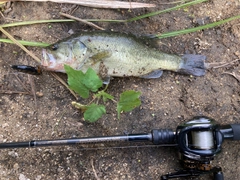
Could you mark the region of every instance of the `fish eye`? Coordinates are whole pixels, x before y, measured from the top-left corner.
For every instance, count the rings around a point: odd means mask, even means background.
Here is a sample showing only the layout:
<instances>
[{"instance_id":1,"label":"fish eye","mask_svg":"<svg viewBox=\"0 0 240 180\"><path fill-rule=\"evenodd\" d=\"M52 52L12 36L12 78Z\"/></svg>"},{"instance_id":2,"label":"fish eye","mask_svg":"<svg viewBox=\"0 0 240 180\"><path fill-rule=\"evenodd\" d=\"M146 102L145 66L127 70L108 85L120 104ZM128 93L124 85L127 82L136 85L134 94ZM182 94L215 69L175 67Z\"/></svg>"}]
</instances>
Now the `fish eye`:
<instances>
[{"instance_id":1,"label":"fish eye","mask_svg":"<svg viewBox=\"0 0 240 180\"><path fill-rule=\"evenodd\" d=\"M51 46L51 50L52 50L54 51L58 49L58 44L55 44Z\"/></svg>"}]
</instances>

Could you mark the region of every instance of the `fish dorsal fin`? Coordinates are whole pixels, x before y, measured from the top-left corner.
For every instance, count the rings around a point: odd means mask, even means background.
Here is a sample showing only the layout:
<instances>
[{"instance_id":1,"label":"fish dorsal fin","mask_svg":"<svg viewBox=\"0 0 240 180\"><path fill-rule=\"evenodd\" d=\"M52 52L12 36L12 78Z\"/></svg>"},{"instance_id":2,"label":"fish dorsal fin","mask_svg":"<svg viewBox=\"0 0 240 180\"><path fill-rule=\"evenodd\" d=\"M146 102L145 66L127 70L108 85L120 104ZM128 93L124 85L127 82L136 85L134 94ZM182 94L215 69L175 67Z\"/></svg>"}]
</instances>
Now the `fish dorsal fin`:
<instances>
[{"instance_id":1,"label":"fish dorsal fin","mask_svg":"<svg viewBox=\"0 0 240 180\"><path fill-rule=\"evenodd\" d=\"M150 35L143 35L137 38L141 39L142 42L147 46L151 48L158 49L160 45L160 41L158 37L157 39L155 35L148 34Z\"/></svg>"},{"instance_id":2,"label":"fish dorsal fin","mask_svg":"<svg viewBox=\"0 0 240 180\"><path fill-rule=\"evenodd\" d=\"M162 70L155 70L145 75L141 76L140 77L140 78L151 79L158 78L162 76L163 72Z\"/></svg>"}]
</instances>

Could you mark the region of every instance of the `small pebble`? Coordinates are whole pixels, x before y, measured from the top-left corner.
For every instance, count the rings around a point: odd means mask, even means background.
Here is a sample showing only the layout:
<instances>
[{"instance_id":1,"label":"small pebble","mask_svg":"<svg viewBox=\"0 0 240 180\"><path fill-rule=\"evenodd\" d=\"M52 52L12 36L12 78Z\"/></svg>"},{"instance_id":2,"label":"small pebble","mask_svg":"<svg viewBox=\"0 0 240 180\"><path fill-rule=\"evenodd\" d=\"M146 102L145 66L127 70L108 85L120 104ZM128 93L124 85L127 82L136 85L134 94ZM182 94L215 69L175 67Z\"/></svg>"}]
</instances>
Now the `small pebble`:
<instances>
[{"instance_id":1,"label":"small pebble","mask_svg":"<svg viewBox=\"0 0 240 180\"><path fill-rule=\"evenodd\" d=\"M36 175L38 176L34 179L37 180L41 180L42 176L40 175Z\"/></svg>"},{"instance_id":2,"label":"small pebble","mask_svg":"<svg viewBox=\"0 0 240 180\"><path fill-rule=\"evenodd\" d=\"M18 153L14 151L9 151L8 154L10 156L14 157L14 158L18 157Z\"/></svg>"},{"instance_id":3,"label":"small pebble","mask_svg":"<svg viewBox=\"0 0 240 180\"><path fill-rule=\"evenodd\" d=\"M20 164L16 163L13 165L13 169L16 171L18 171L19 167L19 165Z\"/></svg>"},{"instance_id":4,"label":"small pebble","mask_svg":"<svg viewBox=\"0 0 240 180\"><path fill-rule=\"evenodd\" d=\"M43 96L43 93L41 92L36 92L36 96L41 97Z\"/></svg>"},{"instance_id":5,"label":"small pebble","mask_svg":"<svg viewBox=\"0 0 240 180\"><path fill-rule=\"evenodd\" d=\"M70 33L70 35L74 34L74 32L71 28L68 32L69 35Z\"/></svg>"},{"instance_id":6,"label":"small pebble","mask_svg":"<svg viewBox=\"0 0 240 180\"><path fill-rule=\"evenodd\" d=\"M19 180L31 180L24 175L24 174L20 174L19 176Z\"/></svg>"}]
</instances>

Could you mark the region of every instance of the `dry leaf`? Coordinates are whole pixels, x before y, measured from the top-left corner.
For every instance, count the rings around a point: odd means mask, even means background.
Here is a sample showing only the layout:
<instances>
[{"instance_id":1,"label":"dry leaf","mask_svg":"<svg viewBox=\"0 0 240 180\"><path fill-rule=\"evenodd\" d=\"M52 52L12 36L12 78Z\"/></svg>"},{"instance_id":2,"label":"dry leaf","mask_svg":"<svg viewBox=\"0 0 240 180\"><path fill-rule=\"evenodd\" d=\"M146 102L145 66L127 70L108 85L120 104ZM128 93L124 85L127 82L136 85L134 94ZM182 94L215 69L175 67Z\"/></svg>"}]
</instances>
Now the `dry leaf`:
<instances>
[{"instance_id":1,"label":"dry leaf","mask_svg":"<svg viewBox=\"0 0 240 180\"><path fill-rule=\"evenodd\" d=\"M118 8L127 9L142 8L146 8L155 7L155 5L153 4L144 3L132 2L117 1L111 0L7 0L10 1L24 1L41 2L48 2L65 3L76 4L84 6L92 7L97 8L103 8L120 9ZM0 4L2 2L6 2L6 0L0 0Z\"/></svg>"}]
</instances>

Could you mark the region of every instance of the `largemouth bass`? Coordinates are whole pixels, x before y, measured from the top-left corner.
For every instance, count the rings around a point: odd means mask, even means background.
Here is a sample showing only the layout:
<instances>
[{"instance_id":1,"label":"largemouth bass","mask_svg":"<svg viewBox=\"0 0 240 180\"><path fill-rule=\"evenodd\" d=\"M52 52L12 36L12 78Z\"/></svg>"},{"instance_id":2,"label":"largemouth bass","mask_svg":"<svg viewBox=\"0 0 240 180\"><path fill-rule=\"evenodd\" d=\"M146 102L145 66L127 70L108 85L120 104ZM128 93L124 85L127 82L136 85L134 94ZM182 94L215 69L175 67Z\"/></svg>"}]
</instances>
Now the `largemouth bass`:
<instances>
[{"instance_id":1,"label":"largemouth bass","mask_svg":"<svg viewBox=\"0 0 240 180\"><path fill-rule=\"evenodd\" d=\"M90 67L96 71L101 77L114 76L118 77L131 76L146 78L159 78L162 74L162 70L168 70L196 76L203 76L205 73L205 61L206 57L202 55L193 55L189 54L181 57L176 55L172 55L161 52L156 49L146 45L141 39L135 36L121 33L105 32L85 32L80 34L71 36L66 39L56 43L43 50L43 58L41 63L44 68L48 70L60 72L65 72L64 68L64 64L66 64L77 70L82 70L84 73Z\"/></svg>"}]
</instances>

